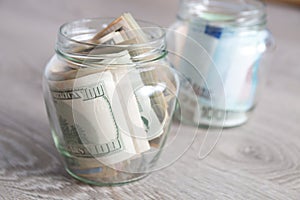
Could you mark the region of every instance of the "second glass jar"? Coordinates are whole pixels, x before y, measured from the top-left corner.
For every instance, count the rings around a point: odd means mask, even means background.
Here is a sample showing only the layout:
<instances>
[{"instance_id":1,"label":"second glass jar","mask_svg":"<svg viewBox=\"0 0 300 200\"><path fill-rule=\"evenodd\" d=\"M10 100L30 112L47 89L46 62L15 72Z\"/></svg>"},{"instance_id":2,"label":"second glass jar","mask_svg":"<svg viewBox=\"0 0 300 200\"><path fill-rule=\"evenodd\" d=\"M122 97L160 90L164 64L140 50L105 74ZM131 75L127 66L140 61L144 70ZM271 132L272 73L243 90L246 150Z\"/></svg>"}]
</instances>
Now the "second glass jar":
<instances>
[{"instance_id":1,"label":"second glass jar","mask_svg":"<svg viewBox=\"0 0 300 200\"><path fill-rule=\"evenodd\" d=\"M190 111L180 118L184 121L191 124L208 126L225 127L230 127L240 125L246 122L256 103L257 91L259 85L259 72L263 55L272 42L270 33L266 28L266 13L264 4L260 1L254 0L239 1L233 0L181 0L180 7L177 17L177 20L170 28L168 35L168 41L175 52L183 57L186 61L173 60L173 66L186 76L189 83L194 89L194 93L198 96L197 101L197 109L191 105L188 92L181 101L182 106L186 108L191 107ZM194 47L196 42L199 47Z\"/></svg>"}]
</instances>

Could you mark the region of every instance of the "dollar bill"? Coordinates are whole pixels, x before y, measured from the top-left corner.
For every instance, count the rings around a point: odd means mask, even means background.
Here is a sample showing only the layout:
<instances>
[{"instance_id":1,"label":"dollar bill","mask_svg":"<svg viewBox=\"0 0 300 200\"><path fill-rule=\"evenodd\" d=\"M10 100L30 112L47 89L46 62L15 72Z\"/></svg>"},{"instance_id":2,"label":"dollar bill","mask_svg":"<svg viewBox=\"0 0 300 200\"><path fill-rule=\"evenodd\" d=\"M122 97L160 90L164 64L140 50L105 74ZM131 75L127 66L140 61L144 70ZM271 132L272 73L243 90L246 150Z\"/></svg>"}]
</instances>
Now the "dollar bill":
<instances>
[{"instance_id":1,"label":"dollar bill","mask_svg":"<svg viewBox=\"0 0 300 200\"><path fill-rule=\"evenodd\" d=\"M65 147L67 151L74 155L84 157L101 157L102 162L110 164L125 160L136 154L149 150L150 148L142 119L139 112L138 107L130 81L125 79L126 71L117 70L112 72L108 70L103 72L90 74L83 76L79 72L79 78L62 81L50 81L51 90L64 138L66 142ZM122 79L122 84L117 83ZM125 97L127 97L128 102L125 102ZM131 118L128 118L130 112Z\"/></svg>"}]
</instances>

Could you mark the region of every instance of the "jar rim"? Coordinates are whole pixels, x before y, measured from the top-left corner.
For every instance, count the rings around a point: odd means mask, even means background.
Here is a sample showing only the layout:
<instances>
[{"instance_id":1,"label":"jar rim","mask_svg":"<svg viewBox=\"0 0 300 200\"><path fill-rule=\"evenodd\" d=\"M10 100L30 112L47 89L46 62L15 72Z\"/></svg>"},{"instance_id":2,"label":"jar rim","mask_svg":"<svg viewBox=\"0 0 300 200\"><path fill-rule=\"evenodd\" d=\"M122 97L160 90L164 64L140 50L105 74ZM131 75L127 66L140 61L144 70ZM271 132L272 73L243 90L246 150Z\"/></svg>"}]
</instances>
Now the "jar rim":
<instances>
[{"instance_id":1,"label":"jar rim","mask_svg":"<svg viewBox=\"0 0 300 200\"><path fill-rule=\"evenodd\" d=\"M201 19L204 23L208 23L212 25L221 26L227 28L233 28L236 30L243 30L255 27L260 28L264 28L266 24L266 18L265 3L259 0L241 0L237 1L231 0L222 1L214 0L181 0L181 7L177 16L181 19L186 19L190 17L196 17Z\"/></svg>"},{"instance_id":2,"label":"jar rim","mask_svg":"<svg viewBox=\"0 0 300 200\"><path fill-rule=\"evenodd\" d=\"M141 20L137 19L136 21L141 25L141 29L155 29L160 31L160 33L158 37L157 38L153 38L144 43L130 44L97 44L86 41L83 41L72 38L68 36L65 30L68 26L75 27L75 25L77 25L81 23L83 24L89 22L95 22L97 21L101 23L99 23L99 27L103 26L104 24L100 22L105 22L107 26L110 22L111 22L117 18L111 17L96 17L94 18L84 18L75 20L68 22L65 23L60 26L58 34L58 37L62 37L72 42L84 45L95 47L95 46L108 47L116 46L121 47L129 47L135 46L139 47L144 46L148 44L154 43L156 41L164 38L166 34L163 28L160 26L154 23L143 20Z\"/></svg>"},{"instance_id":3,"label":"jar rim","mask_svg":"<svg viewBox=\"0 0 300 200\"><path fill-rule=\"evenodd\" d=\"M98 18L85 18L68 22L59 27L55 50L57 54L68 60L82 64L82 61L97 60L112 58L118 58L117 54L122 51L139 52L143 52L131 57L132 63L123 63L121 64L143 63L159 59L166 55L166 34L163 28L153 23L141 20L136 20L147 38L146 42L123 44L98 44L89 42L94 36L109 25L115 18ZM128 39L134 39L135 37ZM111 65L116 65L112 63Z\"/></svg>"}]
</instances>

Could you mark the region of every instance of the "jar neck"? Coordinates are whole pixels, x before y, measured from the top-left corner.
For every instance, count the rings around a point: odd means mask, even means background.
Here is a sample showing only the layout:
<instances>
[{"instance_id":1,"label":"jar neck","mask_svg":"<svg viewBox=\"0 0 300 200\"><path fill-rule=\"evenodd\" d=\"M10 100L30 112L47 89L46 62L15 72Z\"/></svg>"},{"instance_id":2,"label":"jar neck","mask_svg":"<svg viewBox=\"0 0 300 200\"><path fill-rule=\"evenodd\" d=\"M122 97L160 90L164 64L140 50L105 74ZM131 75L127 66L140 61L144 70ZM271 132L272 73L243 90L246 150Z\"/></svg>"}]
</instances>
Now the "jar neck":
<instances>
[{"instance_id":1,"label":"jar neck","mask_svg":"<svg viewBox=\"0 0 300 200\"><path fill-rule=\"evenodd\" d=\"M127 65L133 65L139 63L145 63L161 59L166 56L166 43L164 30L156 25L147 22L137 21L142 24L141 28L147 38L146 42L135 44L137 43L128 41L126 43L114 44L109 43L103 44L96 44L90 42L94 35L96 35L101 29L109 24L114 19L104 19L96 18L94 19L84 19L65 24L60 27L55 48L57 55L73 64L86 67L93 66L98 66L98 67L110 65L114 66Z\"/></svg>"},{"instance_id":2,"label":"jar neck","mask_svg":"<svg viewBox=\"0 0 300 200\"><path fill-rule=\"evenodd\" d=\"M181 0L179 11L177 17L182 20L187 21L196 20L205 25L210 25L225 28L239 30L260 29L264 29L266 26L266 13L264 4L260 1L254 0Z\"/></svg>"}]
</instances>

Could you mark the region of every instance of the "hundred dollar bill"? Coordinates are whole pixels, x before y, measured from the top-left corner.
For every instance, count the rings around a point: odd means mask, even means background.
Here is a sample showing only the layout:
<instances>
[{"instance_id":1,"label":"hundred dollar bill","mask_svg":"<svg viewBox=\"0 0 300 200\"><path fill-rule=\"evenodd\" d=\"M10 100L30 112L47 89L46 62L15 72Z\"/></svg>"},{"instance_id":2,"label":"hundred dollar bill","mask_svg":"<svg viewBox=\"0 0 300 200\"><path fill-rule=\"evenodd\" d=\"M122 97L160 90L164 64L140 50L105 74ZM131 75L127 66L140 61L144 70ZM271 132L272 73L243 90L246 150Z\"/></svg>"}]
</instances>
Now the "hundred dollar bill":
<instances>
[{"instance_id":1,"label":"hundred dollar bill","mask_svg":"<svg viewBox=\"0 0 300 200\"><path fill-rule=\"evenodd\" d=\"M166 85L170 86L174 85L171 82L167 84L163 85L158 85L156 90L154 86L145 86L140 77L132 73L128 73L128 76L124 76L119 83L120 85L125 81L130 81L134 89L134 94L136 98L138 104L138 108L146 131L148 140L152 140L154 138L159 137L163 133L163 129L166 123L167 117L168 119L168 114L166 113L163 114L163 120L159 119L151 105L151 96L153 95L153 91L158 90L165 90ZM92 69L88 68L79 70L71 69L67 68L67 69L57 72L53 72L51 78L53 81L57 81L68 80L78 78L92 74L104 72L106 70L100 68ZM175 86L170 87L171 92L169 96L174 98L176 93L175 89L174 91ZM118 69L119 78L122 71L123 75L127 72L125 67L122 69ZM132 115L130 115L130 118L133 118ZM63 69L60 66L59 69ZM167 78L164 79L167 80Z\"/></svg>"},{"instance_id":2,"label":"hundred dollar bill","mask_svg":"<svg viewBox=\"0 0 300 200\"><path fill-rule=\"evenodd\" d=\"M118 71L118 77L116 77L117 81L119 80L119 84L121 84L125 81L127 82L131 82L138 105L138 107L147 135L148 141L160 136L163 132L163 129L166 123L168 116L167 112L162 114L162 120L159 119L151 104L151 97L154 93L153 91L157 90L161 91L165 90L167 85L170 87L171 92L169 96L174 98L176 93L175 87L171 81L164 85L150 86L145 86L140 76L138 76L134 73L130 73L124 68L120 68ZM104 71L109 69L109 64L108 67L98 68L94 68L75 69L61 66L53 67L62 70L60 71L53 71L52 73L51 80L56 81L68 80L82 77L87 75L104 72ZM126 75L128 72L128 76L121 77L122 74ZM168 77L164 77L164 80L168 80ZM124 52L119 53L119 55L124 54ZM128 117L133 118L133 114ZM161 66L162 69L167 66ZM109 63L109 61L107 60L104 62ZM117 61L122 62L120 59ZM122 93L122 91L119 92ZM126 100L126 98L123 99Z\"/></svg>"},{"instance_id":3,"label":"hundred dollar bill","mask_svg":"<svg viewBox=\"0 0 300 200\"><path fill-rule=\"evenodd\" d=\"M83 157L97 157L102 162L109 164L120 162L129 158L136 154L141 153L150 149L147 136L141 116L139 112L137 102L134 95L127 96L128 104L124 103L124 99L125 95L134 94L130 81L124 81L125 75L119 70L114 71L109 70L103 72L90 74L79 78L62 81L50 81L51 90L60 124L65 142L65 149L72 155ZM117 83L123 78L122 84ZM128 116L133 116L129 121Z\"/></svg>"}]
</instances>

